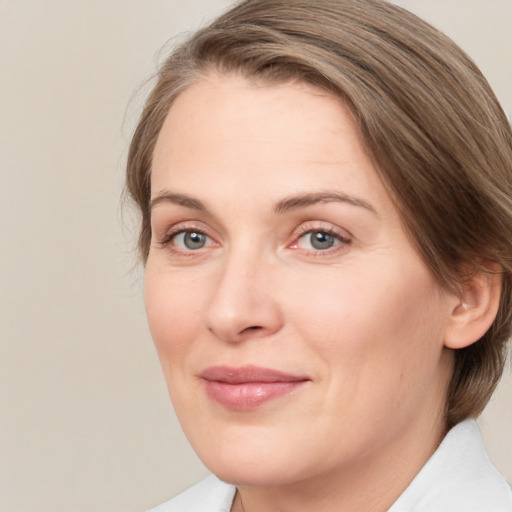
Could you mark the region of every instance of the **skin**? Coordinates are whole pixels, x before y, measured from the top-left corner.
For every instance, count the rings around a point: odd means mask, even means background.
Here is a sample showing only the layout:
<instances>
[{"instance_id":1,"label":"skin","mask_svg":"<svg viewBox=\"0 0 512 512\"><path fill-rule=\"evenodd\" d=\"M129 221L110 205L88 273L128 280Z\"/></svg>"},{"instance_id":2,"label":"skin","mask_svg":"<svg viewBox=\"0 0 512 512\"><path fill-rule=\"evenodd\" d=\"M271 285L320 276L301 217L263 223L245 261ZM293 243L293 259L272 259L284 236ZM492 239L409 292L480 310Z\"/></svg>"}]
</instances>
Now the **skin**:
<instances>
[{"instance_id":1,"label":"skin","mask_svg":"<svg viewBox=\"0 0 512 512\"><path fill-rule=\"evenodd\" d=\"M152 239L145 275L145 299L149 323L176 412L188 438L205 465L223 480L237 485L239 493L232 510L256 511L386 511L435 450L446 431L442 415L453 352L445 348L454 331L454 312L462 311L460 297L440 288L408 239L396 209L359 140L351 114L337 98L306 84L256 85L240 77L211 75L180 95L171 108L155 148L152 172ZM208 397L199 374L212 365L242 366L250 364L306 376L310 380L296 391L243 412L223 407ZM322 250L312 245L311 232L332 233L332 247ZM204 232L204 247L187 247L185 233ZM316 202L311 194L339 194ZM290 197L304 198L292 203Z\"/></svg>"}]
</instances>

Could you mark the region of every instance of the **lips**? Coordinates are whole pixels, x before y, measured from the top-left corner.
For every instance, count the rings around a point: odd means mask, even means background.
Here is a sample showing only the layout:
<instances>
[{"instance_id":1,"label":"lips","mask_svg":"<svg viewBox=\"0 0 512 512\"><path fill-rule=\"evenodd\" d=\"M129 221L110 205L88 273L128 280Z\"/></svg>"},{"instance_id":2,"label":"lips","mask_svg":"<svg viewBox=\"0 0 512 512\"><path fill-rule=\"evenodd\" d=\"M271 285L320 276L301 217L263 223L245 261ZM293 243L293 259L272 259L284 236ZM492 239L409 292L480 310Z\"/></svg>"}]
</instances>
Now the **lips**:
<instances>
[{"instance_id":1,"label":"lips","mask_svg":"<svg viewBox=\"0 0 512 512\"><path fill-rule=\"evenodd\" d=\"M260 406L269 401L291 394L310 380L308 377L290 374L271 369L253 366L236 367L217 366L208 368L201 373L200 377L203 381L207 395L210 399L227 408L237 410L249 410Z\"/></svg>"}]
</instances>

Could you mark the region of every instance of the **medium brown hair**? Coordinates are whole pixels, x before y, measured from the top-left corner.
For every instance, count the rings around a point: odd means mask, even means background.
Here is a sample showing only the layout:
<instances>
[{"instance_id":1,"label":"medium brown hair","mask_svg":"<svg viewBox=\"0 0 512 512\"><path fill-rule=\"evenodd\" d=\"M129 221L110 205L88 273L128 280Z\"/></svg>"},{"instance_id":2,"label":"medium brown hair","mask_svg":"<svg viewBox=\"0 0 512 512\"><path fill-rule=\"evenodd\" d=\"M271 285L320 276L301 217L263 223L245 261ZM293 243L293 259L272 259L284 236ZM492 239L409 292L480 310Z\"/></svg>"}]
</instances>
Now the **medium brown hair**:
<instances>
[{"instance_id":1,"label":"medium brown hair","mask_svg":"<svg viewBox=\"0 0 512 512\"><path fill-rule=\"evenodd\" d=\"M453 289L482 261L492 261L502 271L502 291L499 311L489 331L477 342L468 347L455 351L453 372L446 402L446 419L449 426L482 411L501 377L512 321L512 133L505 115L487 82L471 59L447 37L409 12L380 0L244 0L176 48L162 65L131 142L127 166L127 191L138 207L142 216L139 245L142 261L147 259L151 237L149 204L152 155L161 127L173 101L181 92L210 72L242 74L246 78L270 84L293 80L311 83L341 98L353 112L364 144L397 207L409 236L441 286Z\"/></svg>"}]
</instances>

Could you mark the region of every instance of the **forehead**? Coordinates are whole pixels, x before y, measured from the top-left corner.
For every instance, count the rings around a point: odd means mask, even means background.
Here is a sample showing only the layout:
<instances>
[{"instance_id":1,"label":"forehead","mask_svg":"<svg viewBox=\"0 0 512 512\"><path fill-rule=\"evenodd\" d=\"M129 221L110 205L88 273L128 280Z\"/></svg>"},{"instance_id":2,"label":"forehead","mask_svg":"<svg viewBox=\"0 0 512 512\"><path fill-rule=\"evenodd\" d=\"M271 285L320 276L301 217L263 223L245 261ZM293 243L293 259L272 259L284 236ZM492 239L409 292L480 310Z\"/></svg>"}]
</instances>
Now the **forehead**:
<instances>
[{"instance_id":1,"label":"forehead","mask_svg":"<svg viewBox=\"0 0 512 512\"><path fill-rule=\"evenodd\" d=\"M209 143L226 142L224 149L236 149L228 143L233 139L233 129L239 130L240 135L253 141L262 140L265 134L268 140L286 140L290 143L299 142L302 146L307 141L312 142L304 148L310 147L322 141L321 132L325 135L341 128L339 121L340 117L350 117L349 111L339 98L309 84L301 82L288 82L271 85L263 84L248 80L239 75L224 75L212 74L194 84L177 97L172 106L161 130L155 153L158 159L158 153L166 152L163 145L175 145L203 143L206 150ZM354 129L348 119L344 124L348 130Z\"/></svg>"},{"instance_id":2,"label":"forehead","mask_svg":"<svg viewBox=\"0 0 512 512\"><path fill-rule=\"evenodd\" d=\"M249 190L262 190L262 183L266 184L265 192L278 194L297 193L309 190L336 188L344 192L360 195L364 194L369 202L382 199L383 187L360 139L352 114L339 98L321 89L305 83L291 82L275 85L263 85L250 82L241 77L213 75L193 85L179 96L172 106L162 128L154 151L152 173L152 196L169 187L174 190L183 187L204 193L207 183L209 192L227 190L235 183L241 183Z\"/></svg>"}]
</instances>

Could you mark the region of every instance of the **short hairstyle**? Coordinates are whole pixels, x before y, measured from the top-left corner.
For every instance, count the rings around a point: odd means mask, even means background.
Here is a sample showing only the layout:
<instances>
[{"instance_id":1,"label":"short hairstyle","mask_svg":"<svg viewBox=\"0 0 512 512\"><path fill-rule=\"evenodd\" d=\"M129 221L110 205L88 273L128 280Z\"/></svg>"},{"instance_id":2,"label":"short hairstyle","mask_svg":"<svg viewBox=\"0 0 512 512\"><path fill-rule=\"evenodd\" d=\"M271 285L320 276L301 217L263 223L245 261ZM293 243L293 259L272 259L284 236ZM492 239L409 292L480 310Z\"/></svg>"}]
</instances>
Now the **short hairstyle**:
<instances>
[{"instance_id":1,"label":"short hairstyle","mask_svg":"<svg viewBox=\"0 0 512 512\"><path fill-rule=\"evenodd\" d=\"M303 81L321 88L340 98L351 110L356 120L361 139L383 182L395 203L409 237L441 286L456 290L471 269L482 270L482 262L492 262L502 275L502 289L499 310L491 328L478 342L455 351L453 371L446 398L445 415L448 427L481 413L502 375L512 322L512 133L506 117L488 83L471 59L446 36L408 11L381 0L244 0L174 49L159 69L155 85L147 100L131 143L127 165L127 191L141 213L139 249L143 263L147 258L151 236L149 201L152 157L156 141L171 104L180 93L212 72L224 74L237 73L248 79L270 85L290 81Z\"/></svg>"}]
</instances>

